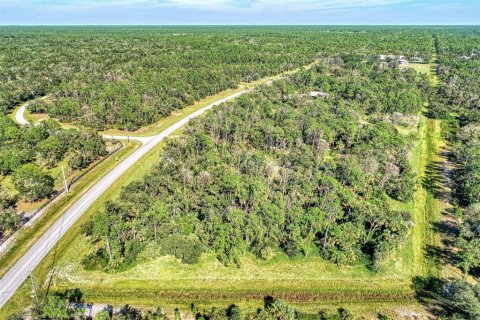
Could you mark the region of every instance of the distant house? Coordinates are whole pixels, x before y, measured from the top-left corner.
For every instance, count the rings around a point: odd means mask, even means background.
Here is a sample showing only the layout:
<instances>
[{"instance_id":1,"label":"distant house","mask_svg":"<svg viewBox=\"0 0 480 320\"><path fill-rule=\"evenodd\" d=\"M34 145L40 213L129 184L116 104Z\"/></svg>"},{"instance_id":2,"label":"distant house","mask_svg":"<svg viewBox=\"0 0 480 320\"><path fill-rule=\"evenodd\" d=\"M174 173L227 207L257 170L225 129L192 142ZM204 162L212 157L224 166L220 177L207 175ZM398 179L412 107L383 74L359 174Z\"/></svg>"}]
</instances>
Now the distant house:
<instances>
[{"instance_id":1,"label":"distant house","mask_svg":"<svg viewBox=\"0 0 480 320\"><path fill-rule=\"evenodd\" d=\"M416 63L424 63L424 60L422 58L418 57L417 58L416 56L412 58L411 61L411 62Z\"/></svg>"},{"instance_id":2,"label":"distant house","mask_svg":"<svg viewBox=\"0 0 480 320\"><path fill-rule=\"evenodd\" d=\"M311 91L310 93L310 97L315 98L321 97L322 98L328 98L329 96L329 94L325 92L315 91Z\"/></svg>"},{"instance_id":3,"label":"distant house","mask_svg":"<svg viewBox=\"0 0 480 320\"><path fill-rule=\"evenodd\" d=\"M401 66L405 66L404 67L409 65L408 59L407 61L404 57L400 57L398 61L399 61L399 65Z\"/></svg>"},{"instance_id":4,"label":"distant house","mask_svg":"<svg viewBox=\"0 0 480 320\"><path fill-rule=\"evenodd\" d=\"M463 55L459 58L463 60L468 60L476 56L478 54L474 53L471 53L471 54L467 56L468 55Z\"/></svg>"},{"instance_id":5,"label":"distant house","mask_svg":"<svg viewBox=\"0 0 480 320\"><path fill-rule=\"evenodd\" d=\"M285 97L288 99L291 99L295 97L300 98L304 98L308 97L315 98L321 97L322 98L328 98L329 96L329 94L325 92L317 91L311 91L309 94L305 93L289 94Z\"/></svg>"}]
</instances>

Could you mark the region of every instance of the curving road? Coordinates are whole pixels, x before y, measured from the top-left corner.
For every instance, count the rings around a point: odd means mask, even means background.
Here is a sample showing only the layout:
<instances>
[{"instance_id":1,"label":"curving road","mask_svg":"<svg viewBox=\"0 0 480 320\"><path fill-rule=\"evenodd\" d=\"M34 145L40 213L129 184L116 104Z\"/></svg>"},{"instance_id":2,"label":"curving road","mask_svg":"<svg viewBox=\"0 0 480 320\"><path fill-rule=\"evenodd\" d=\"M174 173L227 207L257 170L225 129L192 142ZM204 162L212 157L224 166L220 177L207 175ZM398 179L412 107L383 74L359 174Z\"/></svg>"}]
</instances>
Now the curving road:
<instances>
[{"instance_id":1,"label":"curving road","mask_svg":"<svg viewBox=\"0 0 480 320\"><path fill-rule=\"evenodd\" d=\"M16 112L15 115L15 119L19 124L24 125L28 125L29 123L24 117L24 113L26 109L32 102L33 101L29 101L21 106ZM47 98L49 96L44 96L39 100L43 100Z\"/></svg>"},{"instance_id":2,"label":"curving road","mask_svg":"<svg viewBox=\"0 0 480 320\"><path fill-rule=\"evenodd\" d=\"M4 305L27 278L29 274L42 260L60 239L73 225L92 204L128 169L143 156L152 149L166 137L184 125L191 119L196 117L215 106L227 101L235 98L249 91L250 90L244 90L219 100L199 110L180 120L160 133L151 137L143 138L143 145L136 150L95 184L77 201L72 205L58 221L45 232L42 236L4 276L0 281L0 308ZM28 124L22 115L28 103L20 108L15 115L16 119L19 123Z\"/></svg>"},{"instance_id":3,"label":"curving road","mask_svg":"<svg viewBox=\"0 0 480 320\"><path fill-rule=\"evenodd\" d=\"M138 141L142 143L145 143L149 141L153 137L139 137L131 136L113 135L105 134L101 136L106 139L125 140L131 140ZM30 123L24 116L26 109L32 102L31 101L24 104L19 108L17 110L15 113L15 120L21 125L30 125ZM45 96L39 99L43 100L45 99L49 96Z\"/></svg>"}]
</instances>

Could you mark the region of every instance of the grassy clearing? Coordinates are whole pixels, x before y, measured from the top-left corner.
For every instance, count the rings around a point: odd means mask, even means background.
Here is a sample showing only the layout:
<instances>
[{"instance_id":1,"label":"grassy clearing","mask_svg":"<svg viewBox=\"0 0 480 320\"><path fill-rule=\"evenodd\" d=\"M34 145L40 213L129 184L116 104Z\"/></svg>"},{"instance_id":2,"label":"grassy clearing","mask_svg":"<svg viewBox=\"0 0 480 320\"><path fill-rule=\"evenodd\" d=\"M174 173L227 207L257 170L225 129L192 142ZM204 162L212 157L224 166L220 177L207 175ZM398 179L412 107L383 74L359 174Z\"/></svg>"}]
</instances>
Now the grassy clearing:
<instances>
[{"instance_id":1,"label":"grassy clearing","mask_svg":"<svg viewBox=\"0 0 480 320\"><path fill-rule=\"evenodd\" d=\"M408 67L414 69L419 73L430 75L431 65L432 64L426 63L409 63Z\"/></svg>"},{"instance_id":2,"label":"grassy clearing","mask_svg":"<svg viewBox=\"0 0 480 320\"><path fill-rule=\"evenodd\" d=\"M428 161L426 169L427 175L426 179L424 179L424 183L426 191L426 196L425 209L429 227L425 243L430 246L434 247L440 245L440 239L438 234L435 230L433 226L435 222L439 221L442 210L442 203L436 196L436 192L438 187L440 177L437 176L438 173L436 168L440 162L438 155L439 149L442 142L440 123L440 121L431 119L426 119L427 127L427 161ZM428 259L429 270L429 274L433 276L438 276L438 267L433 259Z\"/></svg>"},{"instance_id":3,"label":"grassy clearing","mask_svg":"<svg viewBox=\"0 0 480 320\"><path fill-rule=\"evenodd\" d=\"M436 56L435 54L430 63L410 63L407 68L411 68L415 70L419 73L422 73L427 75L432 86L436 86L439 82L436 70L437 67Z\"/></svg>"}]
</instances>

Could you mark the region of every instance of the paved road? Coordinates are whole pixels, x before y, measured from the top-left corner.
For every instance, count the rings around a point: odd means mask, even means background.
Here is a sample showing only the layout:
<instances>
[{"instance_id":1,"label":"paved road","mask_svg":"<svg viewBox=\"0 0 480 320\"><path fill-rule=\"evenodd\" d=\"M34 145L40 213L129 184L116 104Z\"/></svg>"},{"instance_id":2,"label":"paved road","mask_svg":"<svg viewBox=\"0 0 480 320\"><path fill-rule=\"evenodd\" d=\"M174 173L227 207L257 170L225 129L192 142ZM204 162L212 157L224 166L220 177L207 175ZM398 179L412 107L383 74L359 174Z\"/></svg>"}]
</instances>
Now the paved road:
<instances>
[{"instance_id":1,"label":"paved road","mask_svg":"<svg viewBox=\"0 0 480 320\"><path fill-rule=\"evenodd\" d=\"M138 141L142 143L145 143L154 137L139 137L131 136L113 135L105 134L101 136L106 139L127 140L131 140ZM15 112L15 119L19 124L24 125L30 125L29 121L25 118L24 114L26 110L26 109L30 104L32 102L28 102L24 104ZM45 96L39 99L43 100L45 99L49 96Z\"/></svg>"},{"instance_id":2,"label":"paved road","mask_svg":"<svg viewBox=\"0 0 480 320\"><path fill-rule=\"evenodd\" d=\"M153 148L166 137L184 125L191 119L198 116L207 110L219 104L235 98L248 91L246 90L240 92L219 100L201 109L182 119L160 133L145 140L144 144L135 151L88 190L78 201L74 203L58 221L43 234L43 235L5 275L0 281L0 308L4 305L26 279L31 271L36 267L60 239L73 225L92 204L128 169L144 155ZM20 123L19 119L16 120Z\"/></svg>"},{"instance_id":3,"label":"paved road","mask_svg":"<svg viewBox=\"0 0 480 320\"><path fill-rule=\"evenodd\" d=\"M21 106L16 112L15 115L15 119L19 124L24 125L28 125L29 123L24 117L24 113L26 109L32 102L33 101L29 101ZM44 96L39 100L43 100L47 98L49 96Z\"/></svg>"}]
</instances>

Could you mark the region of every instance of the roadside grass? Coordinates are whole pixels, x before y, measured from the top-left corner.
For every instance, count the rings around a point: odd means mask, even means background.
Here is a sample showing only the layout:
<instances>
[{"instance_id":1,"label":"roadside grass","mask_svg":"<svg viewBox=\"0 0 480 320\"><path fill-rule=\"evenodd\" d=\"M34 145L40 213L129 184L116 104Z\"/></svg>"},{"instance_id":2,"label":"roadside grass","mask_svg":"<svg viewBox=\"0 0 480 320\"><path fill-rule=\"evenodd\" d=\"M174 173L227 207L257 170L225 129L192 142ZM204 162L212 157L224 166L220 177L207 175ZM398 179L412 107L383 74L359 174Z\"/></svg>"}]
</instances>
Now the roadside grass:
<instances>
[{"instance_id":1,"label":"roadside grass","mask_svg":"<svg viewBox=\"0 0 480 320\"><path fill-rule=\"evenodd\" d=\"M62 167L64 167L66 174L66 178L68 182L79 176L97 163L100 159L92 163L87 167L83 169L79 170L68 171L69 166L67 160L63 158L56 166L52 168L44 169L54 180L54 190L63 190L64 186L62 171ZM29 216L36 210L46 203L49 199L43 199L36 201L31 202L23 199L19 198L15 204L16 210L19 214L22 213L26 216ZM8 175L6 176L0 175L0 185L7 190L10 194L15 195L19 194L14 185L12 179L12 175ZM113 146L110 141L107 141L107 146Z\"/></svg>"},{"instance_id":2,"label":"roadside grass","mask_svg":"<svg viewBox=\"0 0 480 320\"><path fill-rule=\"evenodd\" d=\"M19 109L20 109L23 104L22 102L21 104L17 106L13 109L11 111L8 115L8 117L10 117L16 124L17 122L15 118L15 115L18 110Z\"/></svg>"},{"instance_id":3,"label":"roadside grass","mask_svg":"<svg viewBox=\"0 0 480 320\"><path fill-rule=\"evenodd\" d=\"M57 202L53 204L51 208L31 226L19 230L19 235L12 246L1 256L0 263L0 277L4 275L7 271L52 224L58 219L74 200L78 199L91 185L103 177L104 174L112 169L116 166L117 162L123 160L140 145L136 142L131 142L113 156L104 161L86 175L71 187L71 191Z\"/></svg>"},{"instance_id":4,"label":"roadside grass","mask_svg":"<svg viewBox=\"0 0 480 320\"><path fill-rule=\"evenodd\" d=\"M24 116L26 120L30 123L36 123L47 120L48 119L52 119L60 123L61 127L66 130L68 129L77 128L78 130L78 126L75 125L70 123L60 121L59 119L55 118L51 118L48 114L42 113L37 114L33 113L32 114L28 108L24 111Z\"/></svg>"},{"instance_id":5,"label":"roadside grass","mask_svg":"<svg viewBox=\"0 0 480 320\"><path fill-rule=\"evenodd\" d=\"M41 263L32 273L42 286L45 288L45 282L57 260L65 255L62 253L72 246L72 243L78 239L81 242L86 240L82 238L81 226L90 219L91 215L100 210L105 202L119 196L122 187L133 181L137 180L144 176L158 162L160 155L159 149L165 144L162 141L158 146L150 151L130 168L116 181L110 187L107 191L102 194L99 198L82 216L66 234L62 237L54 248ZM31 283L26 280L22 285L0 311L0 319L6 318L11 314L22 309L27 305L31 304L32 300ZM9 266L14 264L29 247L25 247L20 253L20 250L12 250L18 258L4 266L0 262L0 276L4 274ZM130 150L120 157L119 150L119 162L128 156L139 145L136 141L129 144ZM55 212L55 220L61 216L66 208L62 210L50 210ZM39 237L55 221L51 221L41 232L37 232ZM64 199L67 204L73 203L74 199ZM30 245L35 241L28 241ZM81 258L77 252L76 256ZM77 198L82 195L79 193ZM85 177L82 181L86 181ZM177 131L173 134L178 134Z\"/></svg>"},{"instance_id":6,"label":"roadside grass","mask_svg":"<svg viewBox=\"0 0 480 320\"><path fill-rule=\"evenodd\" d=\"M69 168L66 158L58 163L55 167L43 170L47 173L54 179L54 190L62 190L64 186L63 178L62 173L62 166L67 170L68 166ZM30 202L22 199L18 199L16 206L17 211L25 213L27 216L34 212L38 208L49 200L47 199L43 199L36 201ZM7 176L1 176L0 181L0 185L13 195L18 195L19 193L16 189L13 183L12 174ZM66 171L67 181L71 181L74 177L79 175L88 169L88 167L82 170L76 170L70 173ZM93 162L90 166L94 165Z\"/></svg>"},{"instance_id":7,"label":"roadside grass","mask_svg":"<svg viewBox=\"0 0 480 320\"><path fill-rule=\"evenodd\" d=\"M66 196L52 207L50 211L41 218L30 228L22 230L22 233L9 250L2 257L0 264L0 276L3 276L6 272L28 249L40 236L49 227L59 218L66 208L67 204L74 199L70 196ZM110 200L119 196L121 188L131 182L144 176L158 160L160 155L158 150L163 146L164 141L148 153L111 186L109 190L102 195L63 238L59 242L56 247L54 257L64 239L68 239L63 243L67 245L69 236L80 234L79 226L85 222L90 216L104 204L106 200ZM160 121L151 125L151 127L141 131L145 137L162 131L182 118L212 103L230 95L244 90L244 86L240 86L239 88L225 91L202 100L195 104L171 115ZM31 301L31 297L29 297L29 286L26 281L0 311L0 318L20 309ZM44 278L47 272L42 272L42 264L45 264L52 255L51 251L48 256L43 260L41 265L34 272L35 275L40 275ZM130 132L109 131L104 134L115 134L136 135ZM182 127L171 134L170 137L175 137L179 135L184 131ZM12 111L9 116L14 120L16 111L21 107L19 106ZM94 170L86 176L94 175ZM81 188L80 183L78 183L75 188ZM29 119L29 121L35 121L34 117ZM76 189L72 188L71 196ZM82 181L87 182L87 176ZM117 159L121 160L119 156Z\"/></svg>"},{"instance_id":8,"label":"roadside grass","mask_svg":"<svg viewBox=\"0 0 480 320\"><path fill-rule=\"evenodd\" d=\"M237 88L224 91L212 96L210 96L182 109L177 110L173 112L168 116L158 121L146 126L141 128L136 131L128 131L115 129L111 129L104 131L100 132L100 134L109 135L118 135L142 137L147 136L151 136L157 134L161 132L175 123L180 120L202 108L208 105L228 96L239 92L245 89L242 85Z\"/></svg>"}]
</instances>

